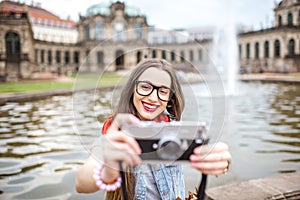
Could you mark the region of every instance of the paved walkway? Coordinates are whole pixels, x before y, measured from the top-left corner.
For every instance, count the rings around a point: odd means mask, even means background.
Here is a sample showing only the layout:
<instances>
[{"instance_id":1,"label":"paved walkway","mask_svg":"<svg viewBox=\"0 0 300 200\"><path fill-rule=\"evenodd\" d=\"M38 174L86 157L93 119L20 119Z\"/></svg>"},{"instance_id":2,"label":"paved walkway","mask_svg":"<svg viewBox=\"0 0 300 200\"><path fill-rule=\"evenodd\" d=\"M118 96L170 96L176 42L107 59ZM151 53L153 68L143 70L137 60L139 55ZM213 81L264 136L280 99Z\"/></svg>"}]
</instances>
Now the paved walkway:
<instances>
[{"instance_id":1,"label":"paved walkway","mask_svg":"<svg viewBox=\"0 0 300 200\"><path fill-rule=\"evenodd\" d=\"M263 73L261 74L244 74L239 76L239 79L243 81L257 81L272 82L276 82L295 83L300 83L300 73L286 74L267 73Z\"/></svg>"},{"instance_id":2,"label":"paved walkway","mask_svg":"<svg viewBox=\"0 0 300 200\"><path fill-rule=\"evenodd\" d=\"M279 200L283 199L288 200L288 199L292 200L300 199L300 172L294 172L296 173L291 173L272 176L266 178L256 179L236 184L221 186L209 189L206 192L209 200L272 200Z\"/></svg>"}]
</instances>

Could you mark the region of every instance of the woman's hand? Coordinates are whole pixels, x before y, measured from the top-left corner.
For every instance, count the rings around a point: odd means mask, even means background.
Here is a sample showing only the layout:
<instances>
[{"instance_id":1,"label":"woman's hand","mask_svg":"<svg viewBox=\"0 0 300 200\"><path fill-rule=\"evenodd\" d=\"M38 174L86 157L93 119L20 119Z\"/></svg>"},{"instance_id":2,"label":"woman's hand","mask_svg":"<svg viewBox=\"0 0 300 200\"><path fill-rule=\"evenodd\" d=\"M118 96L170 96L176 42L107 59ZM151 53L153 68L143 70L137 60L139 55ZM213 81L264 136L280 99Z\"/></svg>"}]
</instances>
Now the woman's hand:
<instances>
[{"instance_id":1,"label":"woman's hand","mask_svg":"<svg viewBox=\"0 0 300 200\"><path fill-rule=\"evenodd\" d=\"M218 175L226 173L228 171L231 160L231 154L229 153L228 146L227 144L220 142L218 142L218 143L210 145L206 145L195 148L194 151L193 155L190 156L190 162L192 167L200 171L205 174L212 175Z\"/></svg>"},{"instance_id":2,"label":"woman's hand","mask_svg":"<svg viewBox=\"0 0 300 200\"><path fill-rule=\"evenodd\" d=\"M113 171L119 171L119 166L118 161L122 161L128 165L133 166L137 165L141 163L141 159L139 155L141 152L139 145L135 139L131 137L126 135L125 133L120 130L121 125L126 122L126 123L130 123L134 124L139 123L139 119L134 116L130 114L117 114L114 119L110 127L107 131L106 135L102 136L100 144L101 145L101 149L100 153L103 161L105 165L102 175L103 180L109 182L113 177Z\"/></svg>"},{"instance_id":3,"label":"woman's hand","mask_svg":"<svg viewBox=\"0 0 300 200\"><path fill-rule=\"evenodd\" d=\"M104 167L100 176L101 180L107 183L114 182L119 175L119 166L118 161L122 161L128 165L133 166L137 165L141 163L141 159L138 154L141 154L141 150L136 140L132 137L128 136L120 130L121 125L126 122L134 124L139 123L139 119L134 116L130 114L117 114L109 129L107 130L107 134L102 136L94 142L91 154L88 159L81 168L79 168L76 174L76 190L79 192L88 193L96 191L100 189L97 187L93 178L93 170L99 162L104 164Z\"/></svg>"}]
</instances>

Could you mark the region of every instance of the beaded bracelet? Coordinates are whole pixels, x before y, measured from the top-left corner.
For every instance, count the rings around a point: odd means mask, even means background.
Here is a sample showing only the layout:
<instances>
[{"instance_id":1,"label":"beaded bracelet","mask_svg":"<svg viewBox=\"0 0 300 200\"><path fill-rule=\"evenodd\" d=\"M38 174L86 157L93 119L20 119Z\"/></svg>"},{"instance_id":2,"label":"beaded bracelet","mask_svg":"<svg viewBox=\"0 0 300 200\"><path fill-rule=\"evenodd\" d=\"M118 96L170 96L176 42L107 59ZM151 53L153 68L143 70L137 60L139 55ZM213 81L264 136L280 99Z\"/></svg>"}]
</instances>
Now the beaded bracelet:
<instances>
[{"instance_id":1,"label":"beaded bracelet","mask_svg":"<svg viewBox=\"0 0 300 200\"><path fill-rule=\"evenodd\" d=\"M108 192L114 191L119 188L120 188L122 180L120 176L117 178L115 182L111 183L108 184L101 180L100 176L103 170L104 166L99 164L94 168L93 173L93 177L96 182L97 187L102 190L104 190Z\"/></svg>"}]
</instances>

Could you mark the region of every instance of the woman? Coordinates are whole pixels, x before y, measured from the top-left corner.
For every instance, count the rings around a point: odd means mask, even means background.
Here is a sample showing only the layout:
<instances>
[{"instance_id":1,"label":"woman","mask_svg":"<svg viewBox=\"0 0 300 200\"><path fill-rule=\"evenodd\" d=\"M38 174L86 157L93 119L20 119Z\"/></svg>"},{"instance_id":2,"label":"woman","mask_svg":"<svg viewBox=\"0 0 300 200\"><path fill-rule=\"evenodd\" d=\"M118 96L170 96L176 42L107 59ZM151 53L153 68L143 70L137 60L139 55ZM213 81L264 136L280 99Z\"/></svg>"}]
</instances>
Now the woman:
<instances>
[{"instance_id":1,"label":"woman","mask_svg":"<svg viewBox=\"0 0 300 200\"><path fill-rule=\"evenodd\" d=\"M105 135L100 138L97 152L95 150L85 163L77 172L76 177L76 190L79 192L88 193L103 189L108 191L106 199L121 199L119 171L118 161L123 161L134 170L126 172L126 185L128 192L129 199L167 199L165 200L180 198L185 200L185 192L182 168L180 165L157 165L142 164L140 157L141 150L135 139L130 137L123 133L120 129L121 124L125 122L136 124L141 120L163 121L180 120L182 112L184 108L184 100L181 88L175 72L170 64L164 60L158 59L147 59L140 62L132 72L122 91L120 100L113 115L108 118L105 122L102 131ZM204 174L219 175L227 172L231 158L227 145L223 143L216 143L213 149L200 147L194 149L194 154L190 156L190 165ZM97 168L98 159L105 164Z\"/></svg>"}]
</instances>

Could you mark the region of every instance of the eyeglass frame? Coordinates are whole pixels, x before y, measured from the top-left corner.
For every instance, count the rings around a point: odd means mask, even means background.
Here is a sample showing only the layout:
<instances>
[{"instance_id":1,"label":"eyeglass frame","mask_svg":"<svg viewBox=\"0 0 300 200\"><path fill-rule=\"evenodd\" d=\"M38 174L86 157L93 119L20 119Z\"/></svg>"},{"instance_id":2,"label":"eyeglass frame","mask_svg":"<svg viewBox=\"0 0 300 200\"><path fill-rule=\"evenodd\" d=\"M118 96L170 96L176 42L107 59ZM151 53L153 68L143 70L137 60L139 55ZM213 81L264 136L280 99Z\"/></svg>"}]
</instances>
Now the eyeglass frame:
<instances>
[{"instance_id":1,"label":"eyeglass frame","mask_svg":"<svg viewBox=\"0 0 300 200\"><path fill-rule=\"evenodd\" d=\"M172 88L171 88L164 86L156 86L152 84L152 83L148 81L144 81L136 80L135 83L136 88L135 89L137 93L138 94L142 96L148 96L152 94L155 89L156 89L157 93L157 96L161 101L168 102L172 97L175 93L175 90ZM141 83L142 82L146 83L152 86L152 90L151 91L148 95L140 94L138 91L138 87L137 87L139 83ZM164 100L160 98L159 91L160 88L165 88L170 90L169 100L168 98L168 100Z\"/></svg>"}]
</instances>

